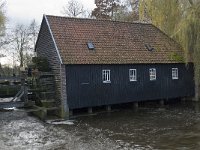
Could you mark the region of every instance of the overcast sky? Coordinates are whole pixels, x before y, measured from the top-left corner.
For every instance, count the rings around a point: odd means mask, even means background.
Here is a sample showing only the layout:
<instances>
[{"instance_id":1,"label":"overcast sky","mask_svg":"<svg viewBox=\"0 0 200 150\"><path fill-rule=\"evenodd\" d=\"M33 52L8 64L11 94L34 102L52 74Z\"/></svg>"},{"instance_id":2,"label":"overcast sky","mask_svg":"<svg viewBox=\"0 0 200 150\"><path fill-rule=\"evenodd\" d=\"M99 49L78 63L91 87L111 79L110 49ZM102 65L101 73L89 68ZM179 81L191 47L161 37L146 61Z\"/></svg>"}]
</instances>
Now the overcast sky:
<instances>
[{"instance_id":1,"label":"overcast sky","mask_svg":"<svg viewBox=\"0 0 200 150\"><path fill-rule=\"evenodd\" d=\"M7 28L12 30L13 27L17 24L24 24L29 25L32 20L35 19L38 24L39 25L40 25L42 20L43 14L50 15L62 15L61 11L63 10L63 6L67 5L68 1L69 0L5 0L6 3L5 9L7 18ZM79 2L82 4L83 4L84 8L88 10L91 10L95 8L94 0L76 0ZM0 63L2 64L6 64L13 60L9 57L3 57L5 58L0 58Z\"/></svg>"},{"instance_id":2,"label":"overcast sky","mask_svg":"<svg viewBox=\"0 0 200 150\"><path fill-rule=\"evenodd\" d=\"M31 20L36 19L36 20L40 25L42 18L43 14L54 15L62 15L61 10L62 12L63 6L65 6L68 2L68 0L5 0L6 2L6 14L8 18L8 21L9 25L13 26L13 24L20 24L22 23L29 24ZM95 7L94 0L76 0L83 4L85 9L91 10Z\"/></svg>"}]
</instances>

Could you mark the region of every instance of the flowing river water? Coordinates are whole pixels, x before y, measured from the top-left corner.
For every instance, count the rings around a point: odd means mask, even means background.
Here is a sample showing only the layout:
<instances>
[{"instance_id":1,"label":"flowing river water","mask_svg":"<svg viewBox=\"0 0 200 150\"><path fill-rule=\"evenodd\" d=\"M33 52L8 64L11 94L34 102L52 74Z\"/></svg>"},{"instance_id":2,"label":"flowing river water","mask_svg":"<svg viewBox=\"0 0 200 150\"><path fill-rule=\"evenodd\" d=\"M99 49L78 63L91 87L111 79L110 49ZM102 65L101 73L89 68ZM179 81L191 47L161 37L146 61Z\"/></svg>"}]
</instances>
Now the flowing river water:
<instances>
[{"instance_id":1,"label":"flowing river water","mask_svg":"<svg viewBox=\"0 0 200 150\"><path fill-rule=\"evenodd\" d=\"M95 115L79 117L69 121L55 121L43 122L33 116L28 115L27 113L21 110L6 110L0 111L0 149L5 150L81 150L200 150L200 119L199 104L190 102L180 102L178 103L168 104L162 107L151 105L143 105L136 110L128 107L120 110L118 109L109 113L99 113Z\"/></svg>"}]
</instances>

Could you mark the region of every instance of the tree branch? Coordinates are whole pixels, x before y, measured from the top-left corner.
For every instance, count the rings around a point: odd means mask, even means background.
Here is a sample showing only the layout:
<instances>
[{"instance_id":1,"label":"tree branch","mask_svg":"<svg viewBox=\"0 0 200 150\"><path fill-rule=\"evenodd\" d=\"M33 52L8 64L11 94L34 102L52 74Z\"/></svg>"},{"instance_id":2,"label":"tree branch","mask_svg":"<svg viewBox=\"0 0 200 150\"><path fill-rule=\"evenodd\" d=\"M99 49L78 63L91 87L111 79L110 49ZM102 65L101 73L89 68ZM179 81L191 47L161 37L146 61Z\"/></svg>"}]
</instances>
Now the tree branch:
<instances>
[{"instance_id":1,"label":"tree branch","mask_svg":"<svg viewBox=\"0 0 200 150\"><path fill-rule=\"evenodd\" d=\"M194 4L193 0L188 0L188 1L192 7Z\"/></svg>"}]
</instances>

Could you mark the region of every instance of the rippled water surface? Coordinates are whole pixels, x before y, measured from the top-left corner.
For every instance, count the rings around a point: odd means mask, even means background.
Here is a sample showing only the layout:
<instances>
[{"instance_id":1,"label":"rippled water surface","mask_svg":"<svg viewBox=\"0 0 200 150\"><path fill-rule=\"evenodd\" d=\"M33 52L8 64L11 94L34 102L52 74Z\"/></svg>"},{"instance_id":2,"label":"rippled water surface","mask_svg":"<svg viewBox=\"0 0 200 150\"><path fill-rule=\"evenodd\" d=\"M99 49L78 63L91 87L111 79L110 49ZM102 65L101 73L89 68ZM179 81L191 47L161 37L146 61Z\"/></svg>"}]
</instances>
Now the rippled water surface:
<instances>
[{"instance_id":1,"label":"rippled water surface","mask_svg":"<svg viewBox=\"0 0 200 150\"><path fill-rule=\"evenodd\" d=\"M196 150L200 149L200 119L199 104L195 103L182 103L166 105L162 108L149 106L142 106L137 111L129 108L108 113L98 113L100 114L84 117L80 117L70 121L64 122L59 122L45 123L34 117L26 114L25 112L17 110L12 111L8 110L0 111L0 149L10 150L14 149L21 150L33 149L37 150L52 149L63 150L61 149L78 150L108 150L122 149L127 150L131 149L136 150L162 150L164 149L171 150L175 149L180 150Z\"/></svg>"}]
</instances>

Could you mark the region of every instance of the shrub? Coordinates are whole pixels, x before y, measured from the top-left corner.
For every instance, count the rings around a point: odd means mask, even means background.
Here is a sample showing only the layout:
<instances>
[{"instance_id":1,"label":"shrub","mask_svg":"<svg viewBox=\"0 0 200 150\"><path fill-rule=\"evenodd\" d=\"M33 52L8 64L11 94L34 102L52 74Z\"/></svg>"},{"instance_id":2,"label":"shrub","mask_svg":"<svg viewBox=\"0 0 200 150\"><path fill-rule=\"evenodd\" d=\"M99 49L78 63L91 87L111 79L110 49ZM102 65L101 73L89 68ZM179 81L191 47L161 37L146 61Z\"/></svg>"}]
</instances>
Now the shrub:
<instances>
[{"instance_id":1,"label":"shrub","mask_svg":"<svg viewBox=\"0 0 200 150\"><path fill-rule=\"evenodd\" d=\"M47 72L51 71L51 69L49 63L47 59L43 57L33 57L32 60L33 64L34 63L33 67L39 69L37 70Z\"/></svg>"}]
</instances>

